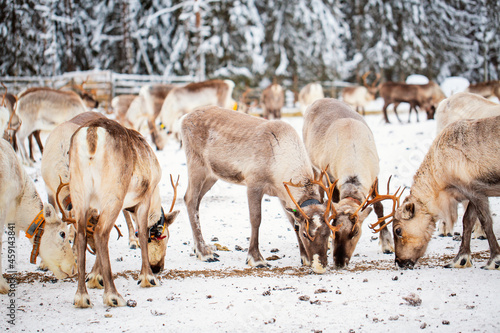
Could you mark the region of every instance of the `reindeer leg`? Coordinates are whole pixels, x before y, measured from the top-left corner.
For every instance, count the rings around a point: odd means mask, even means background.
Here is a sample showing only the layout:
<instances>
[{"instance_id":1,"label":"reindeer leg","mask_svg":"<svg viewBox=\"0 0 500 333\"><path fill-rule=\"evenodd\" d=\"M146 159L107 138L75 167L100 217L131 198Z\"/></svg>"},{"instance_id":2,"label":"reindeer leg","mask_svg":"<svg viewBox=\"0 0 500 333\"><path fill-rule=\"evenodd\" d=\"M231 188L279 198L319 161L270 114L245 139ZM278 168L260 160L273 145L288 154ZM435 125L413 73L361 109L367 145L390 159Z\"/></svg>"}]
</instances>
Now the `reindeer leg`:
<instances>
[{"instance_id":1,"label":"reindeer leg","mask_svg":"<svg viewBox=\"0 0 500 333\"><path fill-rule=\"evenodd\" d=\"M472 228L475 220L477 216L477 208L470 202L463 217L463 231L462 240L459 251L457 255L451 263L445 266L447 268L463 268L472 266L471 259L471 255L470 244Z\"/></svg>"},{"instance_id":2,"label":"reindeer leg","mask_svg":"<svg viewBox=\"0 0 500 333\"><path fill-rule=\"evenodd\" d=\"M401 119L400 119L398 114L397 111L397 107L398 107L400 103L394 103L394 105L393 110L399 123L402 123Z\"/></svg>"},{"instance_id":3,"label":"reindeer leg","mask_svg":"<svg viewBox=\"0 0 500 333\"><path fill-rule=\"evenodd\" d=\"M382 252L385 254L391 254L395 251L394 250L393 238L387 226L380 231L379 239L379 243L381 247ZM373 206L375 212L377 216L377 218L380 218L384 216L383 210L383 206L382 202L376 202Z\"/></svg>"},{"instance_id":4,"label":"reindeer leg","mask_svg":"<svg viewBox=\"0 0 500 333\"><path fill-rule=\"evenodd\" d=\"M193 239L195 244L194 249L198 259L209 262L219 261L214 255L211 249L206 244L203 237L200 225L199 216L199 206L203 197L214 184L218 180L215 178L210 178L204 175L204 172L199 173L195 171L189 174L189 181L187 190L184 198L188 213L193 235Z\"/></svg>"},{"instance_id":5,"label":"reindeer leg","mask_svg":"<svg viewBox=\"0 0 500 333\"><path fill-rule=\"evenodd\" d=\"M104 305L113 306L125 306L126 303L122 296L117 291L113 279L109 255L109 250L108 245L110 233L119 214L121 205L118 202L109 209L105 209L102 211L94 233L94 238L96 249L96 255L99 256L99 260L101 271L104 281L104 288L103 301Z\"/></svg>"},{"instance_id":6,"label":"reindeer leg","mask_svg":"<svg viewBox=\"0 0 500 333\"><path fill-rule=\"evenodd\" d=\"M138 207L135 215L137 221L142 262L141 270L138 283L142 288L149 287L158 286L159 282L155 276L154 276L149 262L148 245L147 225L148 223L148 213L150 205L147 203Z\"/></svg>"},{"instance_id":7,"label":"reindeer leg","mask_svg":"<svg viewBox=\"0 0 500 333\"><path fill-rule=\"evenodd\" d=\"M96 253L96 259L93 267L90 273L86 276L87 287L91 289L103 289L104 287L104 281L101 273L102 271L100 260L100 256Z\"/></svg>"},{"instance_id":8,"label":"reindeer leg","mask_svg":"<svg viewBox=\"0 0 500 333\"><path fill-rule=\"evenodd\" d=\"M482 267L483 269L494 270L492 269L500 270L500 247L497 240L493 230L493 222L490 211L489 206L488 198L484 196L477 204L477 214L487 238L489 244L490 250L490 258L486 266ZM474 224L474 220L471 224Z\"/></svg>"},{"instance_id":9,"label":"reindeer leg","mask_svg":"<svg viewBox=\"0 0 500 333\"><path fill-rule=\"evenodd\" d=\"M458 208L458 201L454 199L449 201L448 211L446 212L446 216L443 221L439 222L437 230L438 230L438 236L443 237L447 236L451 237L453 232L454 226L456 223L458 216L457 212ZM461 202L466 210L468 201Z\"/></svg>"},{"instance_id":10,"label":"reindeer leg","mask_svg":"<svg viewBox=\"0 0 500 333\"><path fill-rule=\"evenodd\" d=\"M36 130L38 131L33 132L33 136L34 136L38 146L41 154L43 155L43 145L41 141L40 135L41 131L40 130Z\"/></svg>"},{"instance_id":11,"label":"reindeer leg","mask_svg":"<svg viewBox=\"0 0 500 333\"><path fill-rule=\"evenodd\" d=\"M384 102L383 111L384 119L386 123L390 123L390 122L387 115L387 109L390 103L386 102Z\"/></svg>"},{"instance_id":12,"label":"reindeer leg","mask_svg":"<svg viewBox=\"0 0 500 333\"><path fill-rule=\"evenodd\" d=\"M248 187L247 192L249 208L249 212L251 225L251 234L247 260L246 262L249 266L258 268L271 267L265 260L262 256L259 250L259 230L261 222L261 208L263 193L260 188L254 188Z\"/></svg>"},{"instance_id":13,"label":"reindeer leg","mask_svg":"<svg viewBox=\"0 0 500 333\"><path fill-rule=\"evenodd\" d=\"M122 212L127 224L129 235L129 248L131 249L135 249L139 247L139 241L137 237L135 235L135 231L133 223L131 216L129 212L125 210L122 210Z\"/></svg>"},{"instance_id":14,"label":"reindeer leg","mask_svg":"<svg viewBox=\"0 0 500 333\"><path fill-rule=\"evenodd\" d=\"M77 241L76 241L78 257L77 261L78 265L78 284L77 291L74 298L74 306L78 308L83 308L92 307L89 296L87 290L85 280L85 268L87 240L86 239L86 213L78 213L77 218L78 223L77 228Z\"/></svg>"}]
</instances>

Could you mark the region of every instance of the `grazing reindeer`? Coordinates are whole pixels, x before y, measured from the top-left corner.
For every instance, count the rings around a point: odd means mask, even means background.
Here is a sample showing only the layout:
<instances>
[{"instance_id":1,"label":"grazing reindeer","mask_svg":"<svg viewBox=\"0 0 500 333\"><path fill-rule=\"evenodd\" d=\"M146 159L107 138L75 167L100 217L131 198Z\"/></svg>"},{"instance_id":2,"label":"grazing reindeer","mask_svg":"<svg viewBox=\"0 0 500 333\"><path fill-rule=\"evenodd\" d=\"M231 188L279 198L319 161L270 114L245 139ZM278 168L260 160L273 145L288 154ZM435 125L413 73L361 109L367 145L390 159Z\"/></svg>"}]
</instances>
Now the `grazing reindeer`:
<instances>
[{"instance_id":1,"label":"grazing reindeer","mask_svg":"<svg viewBox=\"0 0 500 333\"><path fill-rule=\"evenodd\" d=\"M449 124L461 119L480 119L500 115L500 105L474 93L461 92L453 95L443 101L436 110L437 135ZM458 201L453 201L453 206L449 211L453 213L438 224L438 234L442 236L446 235L451 236L458 215L456 211L458 205ZM472 238L486 239L486 236L480 225L479 221L476 221ZM462 203L466 208L467 201Z\"/></svg>"},{"instance_id":2,"label":"grazing reindeer","mask_svg":"<svg viewBox=\"0 0 500 333\"><path fill-rule=\"evenodd\" d=\"M496 80L498 81L490 81L482 82L474 84L470 84L466 91L472 93L480 95L485 98L498 97L496 98L500 99L500 81Z\"/></svg>"},{"instance_id":3,"label":"grazing reindeer","mask_svg":"<svg viewBox=\"0 0 500 333\"><path fill-rule=\"evenodd\" d=\"M111 104L115 118L122 126L129 128L134 128L133 124L127 119L127 112L131 104L138 95L126 94L117 96L112 99Z\"/></svg>"},{"instance_id":4,"label":"grazing reindeer","mask_svg":"<svg viewBox=\"0 0 500 333\"><path fill-rule=\"evenodd\" d=\"M437 220L456 213L453 201L469 200L463 219L463 229L462 242L458 254L447 267L471 267L470 243L472 230L475 220L479 219L487 237L490 249L490 258L485 269L500 269L500 248L493 231L493 223L489 207L488 196L500 196L500 167L497 154L500 149L500 116L473 120L461 120L448 125L433 142L421 165L414 176L410 194L404 201L402 206L396 209L393 228L396 258L396 263L402 268L412 268L419 258L423 256L434 231Z\"/></svg>"},{"instance_id":5,"label":"grazing reindeer","mask_svg":"<svg viewBox=\"0 0 500 333\"><path fill-rule=\"evenodd\" d=\"M85 105L81 99L76 93L68 91L62 91L45 88L30 88L22 93L19 98L17 110L18 115L22 124L16 134L20 153L24 163L30 164L30 160L27 154L24 144L24 140L32 133L38 130L52 131L59 124L72 118L78 114L86 111ZM42 154L44 149L41 149Z\"/></svg>"},{"instance_id":6,"label":"grazing reindeer","mask_svg":"<svg viewBox=\"0 0 500 333\"><path fill-rule=\"evenodd\" d=\"M207 81L192 83L182 87L175 87L169 92L163 103L160 113L158 117L160 121L160 128L158 132L166 131L168 137L173 134L178 140L180 137L180 118L185 114L189 113L198 107L210 105L215 105L226 108L235 109L236 104L231 96L235 85L233 81L229 80L210 80Z\"/></svg>"},{"instance_id":7,"label":"grazing reindeer","mask_svg":"<svg viewBox=\"0 0 500 333\"><path fill-rule=\"evenodd\" d=\"M0 229L3 235L4 226L10 230L9 236L17 236L20 230L26 231L26 235L33 244L33 250L31 254L31 263L36 263L36 258L39 254L45 264L54 274L57 278L62 279L75 274L75 260L68 240L66 236L68 231L67 225L59 219L52 205L42 202L36 190L34 182L28 175L20 163L13 149L6 140L0 139ZM1 262L2 237L0 237L0 293L7 293L9 288L2 275Z\"/></svg>"},{"instance_id":8,"label":"grazing reindeer","mask_svg":"<svg viewBox=\"0 0 500 333\"><path fill-rule=\"evenodd\" d=\"M281 109L283 108L285 100L285 95L284 90L281 85L274 83L263 90L261 95L260 102L263 112L263 117L266 119L281 119Z\"/></svg>"},{"instance_id":9,"label":"grazing reindeer","mask_svg":"<svg viewBox=\"0 0 500 333\"><path fill-rule=\"evenodd\" d=\"M92 210L97 210L99 215L94 234L96 250L96 262L93 270L88 278L90 286L98 286L103 279L104 291L103 299L106 306L125 306L125 301L117 291L113 280L108 249L109 235L121 210L127 209L133 216L138 225L139 242L141 247L142 265L139 280L141 287L149 287L158 285L158 280L153 274L148 246L148 229L151 238L160 238L168 236L168 227L175 219L180 211L172 211L164 215L158 185L161 178L161 168L153 151L144 138L136 131L127 129L110 119L97 119L86 124L78 129L72 137L69 154L70 162L70 194L77 224L78 286L74 301L75 307L90 308L91 304L85 283L86 235L87 220ZM157 269L162 269L168 239L164 239L163 253L159 255Z\"/></svg>"},{"instance_id":10,"label":"grazing reindeer","mask_svg":"<svg viewBox=\"0 0 500 333\"><path fill-rule=\"evenodd\" d=\"M366 79L370 72L366 72L362 77L363 82L363 86L345 87L342 92L342 98L344 102L350 105L355 108L356 112L361 113L365 116L365 108L371 101L375 100L376 95L378 91L379 87L377 84L380 78L380 74L377 74L375 79L371 86L367 84Z\"/></svg>"},{"instance_id":11,"label":"grazing reindeer","mask_svg":"<svg viewBox=\"0 0 500 333\"><path fill-rule=\"evenodd\" d=\"M199 218L199 206L203 197L219 179L236 184L246 185L252 230L247 261L252 268L269 266L260 253L258 237L261 220L261 201L264 194L277 196L286 210L288 219L295 227L302 263L311 267L315 273L324 273L327 265L327 252L330 229L337 230L329 224L330 210L334 208L331 199L334 187L324 188L329 194L328 203L320 203L320 193L314 185L324 186L318 181L313 179L313 168L298 134L291 126L281 121L269 121L238 112L212 106L201 108L185 116L182 121L182 138L186 152L189 179L185 200L191 224L197 257L204 261L217 261L212 252L203 239Z\"/></svg>"},{"instance_id":12,"label":"grazing reindeer","mask_svg":"<svg viewBox=\"0 0 500 333\"><path fill-rule=\"evenodd\" d=\"M324 94L323 89L320 83L309 83L304 87L300 90L298 98L301 112L303 116L308 106L312 104L317 100L324 98Z\"/></svg>"},{"instance_id":13,"label":"grazing reindeer","mask_svg":"<svg viewBox=\"0 0 500 333\"><path fill-rule=\"evenodd\" d=\"M409 117L408 122L410 122L411 112L412 108L414 110L418 121L418 113L416 107L418 106L426 111L428 119L434 119L434 111L439 102L446 97L438 85L432 81L428 83L423 85L409 84L397 82L385 82L380 85L379 93L384 100L383 112L386 123L390 123L387 116L387 108L390 104L394 104L394 112L399 122L401 121L397 113L397 108L399 104L405 102L410 104Z\"/></svg>"},{"instance_id":14,"label":"grazing reindeer","mask_svg":"<svg viewBox=\"0 0 500 333\"><path fill-rule=\"evenodd\" d=\"M371 207L360 212L361 203L368 197L370 187L378 175L379 171L379 159L373 135L370 129L361 115L356 112L348 105L335 99L327 98L316 101L310 106L304 118L303 133L304 142L310 158L314 166L321 169L327 168L327 173L330 178L338 180L337 187L340 193L337 208L338 214L333 223L340 228L336 233L334 243L333 253L334 261L337 267L344 267L348 264L361 235L362 223L371 211ZM391 236L387 229L382 229L380 240L383 253L393 253L393 248ZM379 218L383 216L383 205L378 201L374 206L376 214Z\"/></svg>"},{"instance_id":15,"label":"grazing reindeer","mask_svg":"<svg viewBox=\"0 0 500 333\"><path fill-rule=\"evenodd\" d=\"M81 126L90 121L98 119L105 119L106 117L100 113L96 112L84 112L65 122L59 125L51 132L46 141L46 145L41 162L41 173L45 184L49 202L57 209L59 205L56 205L56 193L59 188L59 197L62 198L62 208L67 211L71 211L71 201L68 187L59 187L60 183L69 183L69 151L71 138L75 131ZM127 223L129 234L129 247L134 250L139 246L137 237L135 235L135 230L129 212L124 209L123 214Z\"/></svg>"}]
</instances>

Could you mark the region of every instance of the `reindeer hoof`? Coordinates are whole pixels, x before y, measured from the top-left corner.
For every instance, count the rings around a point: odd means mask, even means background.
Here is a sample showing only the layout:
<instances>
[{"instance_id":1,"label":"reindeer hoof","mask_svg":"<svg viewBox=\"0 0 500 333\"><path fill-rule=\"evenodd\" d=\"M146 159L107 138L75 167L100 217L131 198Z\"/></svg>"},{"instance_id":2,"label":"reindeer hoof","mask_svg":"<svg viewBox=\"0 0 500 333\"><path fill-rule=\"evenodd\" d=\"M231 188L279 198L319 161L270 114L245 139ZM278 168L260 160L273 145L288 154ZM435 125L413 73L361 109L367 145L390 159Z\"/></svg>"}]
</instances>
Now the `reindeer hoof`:
<instances>
[{"instance_id":1,"label":"reindeer hoof","mask_svg":"<svg viewBox=\"0 0 500 333\"><path fill-rule=\"evenodd\" d=\"M203 261L208 262L219 262L220 260L214 257L215 258L208 258L205 260Z\"/></svg>"},{"instance_id":2,"label":"reindeer hoof","mask_svg":"<svg viewBox=\"0 0 500 333\"><path fill-rule=\"evenodd\" d=\"M129 248L132 249L136 249L140 248L139 244L137 239L133 240L129 240Z\"/></svg>"},{"instance_id":3,"label":"reindeer hoof","mask_svg":"<svg viewBox=\"0 0 500 333\"><path fill-rule=\"evenodd\" d=\"M104 294L103 297L103 301L104 305L110 306L113 307L125 306L127 304L126 303L122 296L118 294L113 294L109 293L111 294Z\"/></svg>"},{"instance_id":4,"label":"reindeer hoof","mask_svg":"<svg viewBox=\"0 0 500 333\"><path fill-rule=\"evenodd\" d=\"M142 274L139 276L139 280L138 283L142 288L146 288L153 287L159 285L159 282L156 277L151 275L146 275Z\"/></svg>"},{"instance_id":5,"label":"reindeer hoof","mask_svg":"<svg viewBox=\"0 0 500 333\"><path fill-rule=\"evenodd\" d=\"M82 294L77 293L76 295L75 293L74 303L73 303L76 308L87 308L92 307L92 303L91 303L88 293Z\"/></svg>"},{"instance_id":6,"label":"reindeer hoof","mask_svg":"<svg viewBox=\"0 0 500 333\"><path fill-rule=\"evenodd\" d=\"M451 263L444 266L446 268L462 268L471 267L472 265L471 258L470 260L470 255L459 255L461 256L457 256Z\"/></svg>"},{"instance_id":7,"label":"reindeer hoof","mask_svg":"<svg viewBox=\"0 0 500 333\"><path fill-rule=\"evenodd\" d=\"M90 273L87 277L86 281L87 283L87 287L90 289L103 289L104 285L103 278L100 274Z\"/></svg>"},{"instance_id":8,"label":"reindeer hoof","mask_svg":"<svg viewBox=\"0 0 500 333\"><path fill-rule=\"evenodd\" d=\"M495 258L489 260L486 266L484 266L481 268L488 270L500 270L500 256L496 256Z\"/></svg>"}]
</instances>

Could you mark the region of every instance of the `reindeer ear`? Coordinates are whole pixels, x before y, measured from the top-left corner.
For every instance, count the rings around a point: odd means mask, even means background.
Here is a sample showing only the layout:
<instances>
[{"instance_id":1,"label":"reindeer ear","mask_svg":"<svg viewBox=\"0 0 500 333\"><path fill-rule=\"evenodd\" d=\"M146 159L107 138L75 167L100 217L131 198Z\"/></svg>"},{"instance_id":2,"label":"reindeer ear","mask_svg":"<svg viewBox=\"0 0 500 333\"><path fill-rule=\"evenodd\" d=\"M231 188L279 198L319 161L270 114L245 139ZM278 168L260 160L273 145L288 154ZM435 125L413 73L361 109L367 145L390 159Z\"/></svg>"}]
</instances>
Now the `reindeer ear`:
<instances>
[{"instance_id":1,"label":"reindeer ear","mask_svg":"<svg viewBox=\"0 0 500 333\"><path fill-rule=\"evenodd\" d=\"M57 215L54 208L51 204L47 203L45 203L43 207L43 214L46 222L49 223L57 222Z\"/></svg>"},{"instance_id":2,"label":"reindeer ear","mask_svg":"<svg viewBox=\"0 0 500 333\"><path fill-rule=\"evenodd\" d=\"M361 211L359 215L359 219L362 221L364 221L372 211L374 209L371 207L369 207Z\"/></svg>"},{"instance_id":3,"label":"reindeer ear","mask_svg":"<svg viewBox=\"0 0 500 333\"><path fill-rule=\"evenodd\" d=\"M180 212L179 210L175 210L175 211L165 214L165 222L168 228L172 223L173 223Z\"/></svg>"},{"instance_id":4,"label":"reindeer ear","mask_svg":"<svg viewBox=\"0 0 500 333\"><path fill-rule=\"evenodd\" d=\"M297 209L285 208L286 212L287 212L292 215L293 215L296 220L300 220L300 219L302 216L298 210Z\"/></svg>"},{"instance_id":5,"label":"reindeer ear","mask_svg":"<svg viewBox=\"0 0 500 333\"><path fill-rule=\"evenodd\" d=\"M409 202L405 204L404 205L402 211L401 218L406 219L411 219L414 215L415 210L415 206L414 203Z\"/></svg>"}]
</instances>

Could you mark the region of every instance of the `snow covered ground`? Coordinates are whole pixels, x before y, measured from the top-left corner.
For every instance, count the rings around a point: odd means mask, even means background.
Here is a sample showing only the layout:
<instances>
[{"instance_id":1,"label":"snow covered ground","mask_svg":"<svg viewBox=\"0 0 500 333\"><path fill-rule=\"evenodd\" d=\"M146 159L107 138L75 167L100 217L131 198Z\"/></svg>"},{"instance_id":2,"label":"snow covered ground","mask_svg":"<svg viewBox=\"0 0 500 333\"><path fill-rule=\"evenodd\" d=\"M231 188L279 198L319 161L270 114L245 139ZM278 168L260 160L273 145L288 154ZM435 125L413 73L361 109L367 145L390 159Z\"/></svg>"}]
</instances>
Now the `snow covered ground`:
<instances>
[{"instance_id":1,"label":"snow covered ground","mask_svg":"<svg viewBox=\"0 0 500 333\"><path fill-rule=\"evenodd\" d=\"M377 237L366 226L376 220L373 212L363 225L363 233L348 269L336 270L331 265L325 275L316 275L301 267L296 238L276 198L264 197L260 242L261 253L267 258L274 255L277 260L270 260L271 269L249 269L245 264L250 229L245 188L222 182L216 184L200 204L201 225L207 242L225 247L230 251L218 251L220 262L212 263L199 262L192 254L192 236L186 209L182 199L188 184L184 153L174 142L157 155L163 168L161 190L163 206L169 208L173 196L168 174L180 175L179 196L176 206L181 212L176 222L172 225L164 272L160 274L161 286L142 290L136 283L141 261L139 251L128 249L125 221L120 217L118 223L126 237L116 241L116 231L111 232L110 255L117 288L126 300L136 300L136 307L109 308L102 305L102 290L88 290L94 306L90 309L75 309L72 305L77 279L56 280L50 272L41 272L29 263L30 244L23 234L17 241L17 268L21 276L13 299L17 307L15 326L8 324L7 307L12 299L0 294L0 329L12 332L72 332L150 332L158 330L176 332L381 332L391 331L470 332L500 332L498 288L500 284L500 272L481 270L489 255L487 241L472 240L473 267L466 269L446 269L442 267L458 252L460 242L450 237L432 239L426 256L414 270L399 270L394 267L394 256L381 254ZM435 121L422 121L415 123L397 124L393 112L388 112L393 124L384 124L380 114L365 117L375 135L380 158L381 173L379 177L382 184L393 174L392 191L400 185L411 185L412 178L435 135ZM46 197L39 161L29 172L34 179L42 197ZM499 212L500 200L490 199L494 215L496 235L500 236ZM283 120L289 122L301 133L302 117L288 117ZM91 268L95 258L87 253L87 273ZM460 222L455 231L462 231Z\"/></svg>"}]
</instances>

